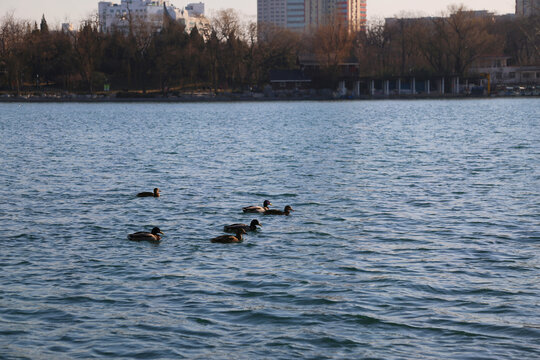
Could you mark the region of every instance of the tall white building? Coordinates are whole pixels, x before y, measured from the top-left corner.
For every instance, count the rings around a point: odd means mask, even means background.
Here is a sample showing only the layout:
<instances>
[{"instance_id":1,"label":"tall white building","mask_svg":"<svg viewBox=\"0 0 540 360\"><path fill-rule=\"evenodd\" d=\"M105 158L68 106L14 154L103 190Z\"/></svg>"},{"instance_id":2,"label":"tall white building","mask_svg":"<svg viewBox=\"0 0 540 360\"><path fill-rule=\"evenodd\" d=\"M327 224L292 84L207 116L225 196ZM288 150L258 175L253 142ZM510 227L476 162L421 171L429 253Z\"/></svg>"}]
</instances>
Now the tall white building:
<instances>
[{"instance_id":1,"label":"tall white building","mask_svg":"<svg viewBox=\"0 0 540 360\"><path fill-rule=\"evenodd\" d=\"M204 16L205 14L205 7L204 3L200 2L198 3L189 3L185 8L185 9L190 17Z\"/></svg>"},{"instance_id":2,"label":"tall white building","mask_svg":"<svg viewBox=\"0 0 540 360\"><path fill-rule=\"evenodd\" d=\"M527 16L540 15L540 0L516 0L516 15L521 16Z\"/></svg>"},{"instance_id":3,"label":"tall white building","mask_svg":"<svg viewBox=\"0 0 540 360\"><path fill-rule=\"evenodd\" d=\"M110 2L99 2L98 7L99 15L100 31L105 32L120 31L126 33L132 28L142 25L146 25L150 26L152 30L156 31L162 28L164 20L166 15L173 19L185 25L188 31L200 22L196 17L190 18L188 11L177 8L171 4L166 0L121 0L121 4L117 4ZM200 3L202 5L204 14L204 4Z\"/></svg>"}]
</instances>

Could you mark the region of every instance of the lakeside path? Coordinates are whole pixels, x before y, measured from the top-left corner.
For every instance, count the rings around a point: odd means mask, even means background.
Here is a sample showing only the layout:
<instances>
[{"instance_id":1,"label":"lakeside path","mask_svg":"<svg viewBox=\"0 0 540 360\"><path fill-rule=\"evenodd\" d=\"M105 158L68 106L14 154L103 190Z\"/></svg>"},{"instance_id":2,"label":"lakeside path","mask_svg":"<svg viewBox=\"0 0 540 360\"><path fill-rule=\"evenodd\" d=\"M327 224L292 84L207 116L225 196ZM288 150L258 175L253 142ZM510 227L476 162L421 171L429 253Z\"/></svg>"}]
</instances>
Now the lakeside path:
<instances>
[{"instance_id":1,"label":"lakeside path","mask_svg":"<svg viewBox=\"0 0 540 360\"><path fill-rule=\"evenodd\" d=\"M422 100L431 99L435 100L444 99L489 99L512 98L540 98L540 95L502 96L504 95L484 96L452 95L391 95L387 96L381 95L353 97L313 96L272 96L274 97L235 95L200 96L164 97L132 98L122 98L99 96L82 95L74 97L39 97L35 96L27 97L23 96L15 97L0 97L0 103L127 103L178 103L217 102L263 102L286 101L336 101L365 100Z\"/></svg>"}]
</instances>

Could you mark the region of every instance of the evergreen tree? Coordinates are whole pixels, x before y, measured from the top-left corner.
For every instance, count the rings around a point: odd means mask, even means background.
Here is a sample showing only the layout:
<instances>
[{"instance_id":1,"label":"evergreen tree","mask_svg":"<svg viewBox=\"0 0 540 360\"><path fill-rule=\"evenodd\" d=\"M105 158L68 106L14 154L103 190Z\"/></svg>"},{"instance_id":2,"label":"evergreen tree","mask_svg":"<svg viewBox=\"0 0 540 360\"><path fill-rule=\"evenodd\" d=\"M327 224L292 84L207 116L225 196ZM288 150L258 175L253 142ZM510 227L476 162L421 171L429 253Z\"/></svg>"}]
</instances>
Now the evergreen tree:
<instances>
[{"instance_id":1,"label":"evergreen tree","mask_svg":"<svg viewBox=\"0 0 540 360\"><path fill-rule=\"evenodd\" d=\"M45 18L44 13L41 20L40 29L41 33L46 34L50 33L49 32L49 30L47 22Z\"/></svg>"}]
</instances>

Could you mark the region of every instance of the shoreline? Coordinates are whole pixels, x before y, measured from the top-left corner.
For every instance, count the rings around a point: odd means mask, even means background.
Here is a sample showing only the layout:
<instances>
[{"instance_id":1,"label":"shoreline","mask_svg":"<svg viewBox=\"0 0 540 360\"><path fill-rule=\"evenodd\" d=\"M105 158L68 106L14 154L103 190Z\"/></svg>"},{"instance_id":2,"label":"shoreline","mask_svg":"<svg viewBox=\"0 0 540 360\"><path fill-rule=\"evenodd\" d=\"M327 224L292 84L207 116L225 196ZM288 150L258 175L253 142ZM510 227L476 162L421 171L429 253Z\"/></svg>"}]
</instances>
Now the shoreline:
<instances>
[{"instance_id":1,"label":"shoreline","mask_svg":"<svg viewBox=\"0 0 540 360\"><path fill-rule=\"evenodd\" d=\"M239 102L289 102L312 101L358 101L381 100L463 100L474 99L529 98L540 98L540 95L494 95L490 96L452 95L384 95L348 97L316 96L278 97L238 96L225 95L217 96L194 96L172 97L149 97L119 98L107 96L92 95L82 95L73 97L24 96L0 97L0 103L216 103Z\"/></svg>"}]
</instances>

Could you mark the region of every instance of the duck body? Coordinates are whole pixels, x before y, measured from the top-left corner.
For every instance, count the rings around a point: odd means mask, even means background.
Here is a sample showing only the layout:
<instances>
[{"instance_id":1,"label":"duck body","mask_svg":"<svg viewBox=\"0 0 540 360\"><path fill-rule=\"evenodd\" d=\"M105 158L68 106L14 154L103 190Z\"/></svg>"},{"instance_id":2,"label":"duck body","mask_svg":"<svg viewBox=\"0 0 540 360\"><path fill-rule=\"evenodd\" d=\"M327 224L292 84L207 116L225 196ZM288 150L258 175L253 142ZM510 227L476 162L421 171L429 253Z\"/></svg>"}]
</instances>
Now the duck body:
<instances>
[{"instance_id":1,"label":"duck body","mask_svg":"<svg viewBox=\"0 0 540 360\"><path fill-rule=\"evenodd\" d=\"M241 228L236 230L236 236L228 235L224 235L211 239L212 244L213 243L222 243L226 244L231 243L239 243L243 241L243 235L247 232Z\"/></svg>"},{"instance_id":2,"label":"duck body","mask_svg":"<svg viewBox=\"0 0 540 360\"><path fill-rule=\"evenodd\" d=\"M290 212L294 211L290 205L286 205L283 211L275 209L269 209L264 212L264 215L282 215L289 216L290 214Z\"/></svg>"},{"instance_id":3,"label":"duck body","mask_svg":"<svg viewBox=\"0 0 540 360\"><path fill-rule=\"evenodd\" d=\"M251 206L245 207L242 209L244 213L263 213L267 210L268 210L270 205L272 205L270 201L269 200L265 200L262 207L260 206Z\"/></svg>"},{"instance_id":4,"label":"duck body","mask_svg":"<svg viewBox=\"0 0 540 360\"><path fill-rule=\"evenodd\" d=\"M227 232L235 232L239 229L242 229L247 232L250 231L255 231L257 230L257 226L262 226L258 220L256 219L255 219L251 221L250 225L248 225L241 223L233 224L224 226L224 231Z\"/></svg>"},{"instance_id":5,"label":"duck body","mask_svg":"<svg viewBox=\"0 0 540 360\"><path fill-rule=\"evenodd\" d=\"M137 197L160 197L160 192L159 188L156 188L152 191L154 192L142 192L137 194Z\"/></svg>"},{"instance_id":6,"label":"duck body","mask_svg":"<svg viewBox=\"0 0 540 360\"><path fill-rule=\"evenodd\" d=\"M163 233L158 227L154 227L151 232L138 232L131 234L128 235L128 240L135 241L143 241L158 242L161 240L161 236L158 234L163 234Z\"/></svg>"}]
</instances>

